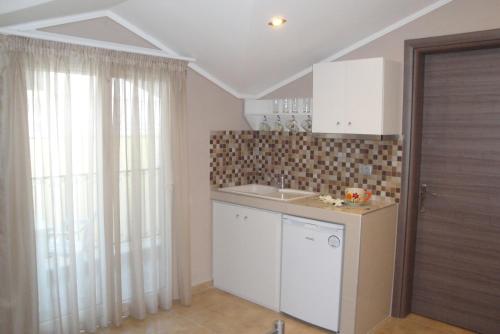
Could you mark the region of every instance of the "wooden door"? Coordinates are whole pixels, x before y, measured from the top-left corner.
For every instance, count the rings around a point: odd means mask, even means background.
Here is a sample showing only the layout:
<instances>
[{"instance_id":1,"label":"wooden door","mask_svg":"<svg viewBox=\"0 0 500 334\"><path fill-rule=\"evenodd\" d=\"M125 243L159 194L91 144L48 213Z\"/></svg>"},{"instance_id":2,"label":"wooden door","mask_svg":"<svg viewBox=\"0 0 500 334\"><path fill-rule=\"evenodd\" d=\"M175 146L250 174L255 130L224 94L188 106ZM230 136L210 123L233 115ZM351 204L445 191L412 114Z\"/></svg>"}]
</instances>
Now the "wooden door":
<instances>
[{"instance_id":1,"label":"wooden door","mask_svg":"<svg viewBox=\"0 0 500 334\"><path fill-rule=\"evenodd\" d=\"M425 55L422 144L420 179L421 185L421 206L418 217L412 300L412 312L482 333L500 333L500 48Z\"/></svg>"}]
</instances>

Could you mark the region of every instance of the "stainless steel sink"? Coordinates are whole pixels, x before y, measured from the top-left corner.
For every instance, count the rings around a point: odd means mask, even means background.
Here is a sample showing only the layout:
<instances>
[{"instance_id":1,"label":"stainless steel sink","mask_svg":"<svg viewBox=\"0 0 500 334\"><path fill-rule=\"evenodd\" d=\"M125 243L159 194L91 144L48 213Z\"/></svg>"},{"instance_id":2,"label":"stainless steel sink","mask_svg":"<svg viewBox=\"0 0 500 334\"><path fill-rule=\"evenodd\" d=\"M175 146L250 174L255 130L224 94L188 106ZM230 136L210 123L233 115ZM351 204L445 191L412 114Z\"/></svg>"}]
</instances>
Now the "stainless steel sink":
<instances>
[{"instance_id":1,"label":"stainless steel sink","mask_svg":"<svg viewBox=\"0 0 500 334\"><path fill-rule=\"evenodd\" d=\"M248 185L237 186L221 188L219 190L221 191L240 194L244 194L250 196L275 200L284 201L289 201L297 199L315 196L318 194L312 192L299 190L286 188L282 189L276 187L264 185L254 184L250 184Z\"/></svg>"}]
</instances>

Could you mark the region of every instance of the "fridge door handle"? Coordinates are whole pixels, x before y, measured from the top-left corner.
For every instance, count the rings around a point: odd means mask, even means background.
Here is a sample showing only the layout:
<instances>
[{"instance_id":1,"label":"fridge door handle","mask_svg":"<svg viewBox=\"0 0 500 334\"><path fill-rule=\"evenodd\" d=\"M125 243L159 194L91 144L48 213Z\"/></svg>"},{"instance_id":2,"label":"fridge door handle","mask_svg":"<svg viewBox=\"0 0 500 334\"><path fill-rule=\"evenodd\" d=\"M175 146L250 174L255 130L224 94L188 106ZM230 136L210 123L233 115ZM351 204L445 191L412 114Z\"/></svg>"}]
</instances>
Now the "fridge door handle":
<instances>
[{"instance_id":1,"label":"fridge door handle","mask_svg":"<svg viewBox=\"0 0 500 334\"><path fill-rule=\"evenodd\" d=\"M306 223L302 226L306 229L313 230L318 230L319 228L319 226L314 224L308 223Z\"/></svg>"}]
</instances>

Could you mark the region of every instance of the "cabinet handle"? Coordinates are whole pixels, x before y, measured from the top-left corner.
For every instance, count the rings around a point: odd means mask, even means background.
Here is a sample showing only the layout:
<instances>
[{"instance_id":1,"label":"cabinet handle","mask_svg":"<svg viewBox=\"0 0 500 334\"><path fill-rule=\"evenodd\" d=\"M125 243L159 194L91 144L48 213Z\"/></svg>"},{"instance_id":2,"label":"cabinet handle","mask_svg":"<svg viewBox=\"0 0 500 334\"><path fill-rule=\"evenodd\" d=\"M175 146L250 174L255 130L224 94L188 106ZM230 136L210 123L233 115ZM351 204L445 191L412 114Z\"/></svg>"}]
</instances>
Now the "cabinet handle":
<instances>
[{"instance_id":1,"label":"cabinet handle","mask_svg":"<svg viewBox=\"0 0 500 334\"><path fill-rule=\"evenodd\" d=\"M238 214L236 214L235 217L238 218L241 216Z\"/></svg>"},{"instance_id":2,"label":"cabinet handle","mask_svg":"<svg viewBox=\"0 0 500 334\"><path fill-rule=\"evenodd\" d=\"M340 121L338 121L337 120L336 125L340 125Z\"/></svg>"},{"instance_id":3,"label":"cabinet handle","mask_svg":"<svg viewBox=\"0 0 500 334\"><path fill-rule=\"evenodd\" d=\"M245 215L243 219L246 221L248 219L247 215L246 217Z\"/></svg>"},{"instance_id":4,"label":"cabinet handle","mask_svg":"<svg viewBox=\"0 0 500 334\"><path fill-rule=\"evenodd\" d=\"M349 126L353 123L350 122L348 122L348 126Z\"/></svg>"}]
</instances>

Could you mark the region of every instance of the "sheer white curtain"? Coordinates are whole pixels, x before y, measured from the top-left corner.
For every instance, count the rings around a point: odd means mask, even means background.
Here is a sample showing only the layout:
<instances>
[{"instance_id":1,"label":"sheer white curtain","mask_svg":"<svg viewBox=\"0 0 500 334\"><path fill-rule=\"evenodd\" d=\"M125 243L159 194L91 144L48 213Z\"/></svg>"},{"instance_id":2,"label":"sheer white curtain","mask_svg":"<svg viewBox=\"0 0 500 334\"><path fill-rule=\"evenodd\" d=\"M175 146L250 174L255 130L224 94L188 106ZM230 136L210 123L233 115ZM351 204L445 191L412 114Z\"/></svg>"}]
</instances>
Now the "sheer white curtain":
<instances>
[{"instance_id":1,"label":"sheer white curtain","mask_svg":"<svg viewBox=\"0 0 500 334\"><path fill-rule=\"evenodd\" d=\"M172 224L174 177L172 170L172 157L176 155L172 147L172 114L180 111L172 108L185 98L172 87L185 86L185 64L181 62L55 43L13 38L10 42L25 81L33 195L40 333L77 333L81 330L94 331L97 327L120 323L122 317L129 315L140 318L161 308L167 309L171 306L173 293Z\"/></svg>"},{"instance_id":2,"label":"sheer white curtain","mask_svg":"<svg viewBox=\"0 0 500 334\"><path fill-rule=\"evenodd\" d=\"M35 243L35 237L29 149L26 87L25 80L15 79L23 76L23 71L19 64L9 51L6 40L0 37L0 332L11 333L38 333L38 315Z\"/></svg>"}]
</instances>

